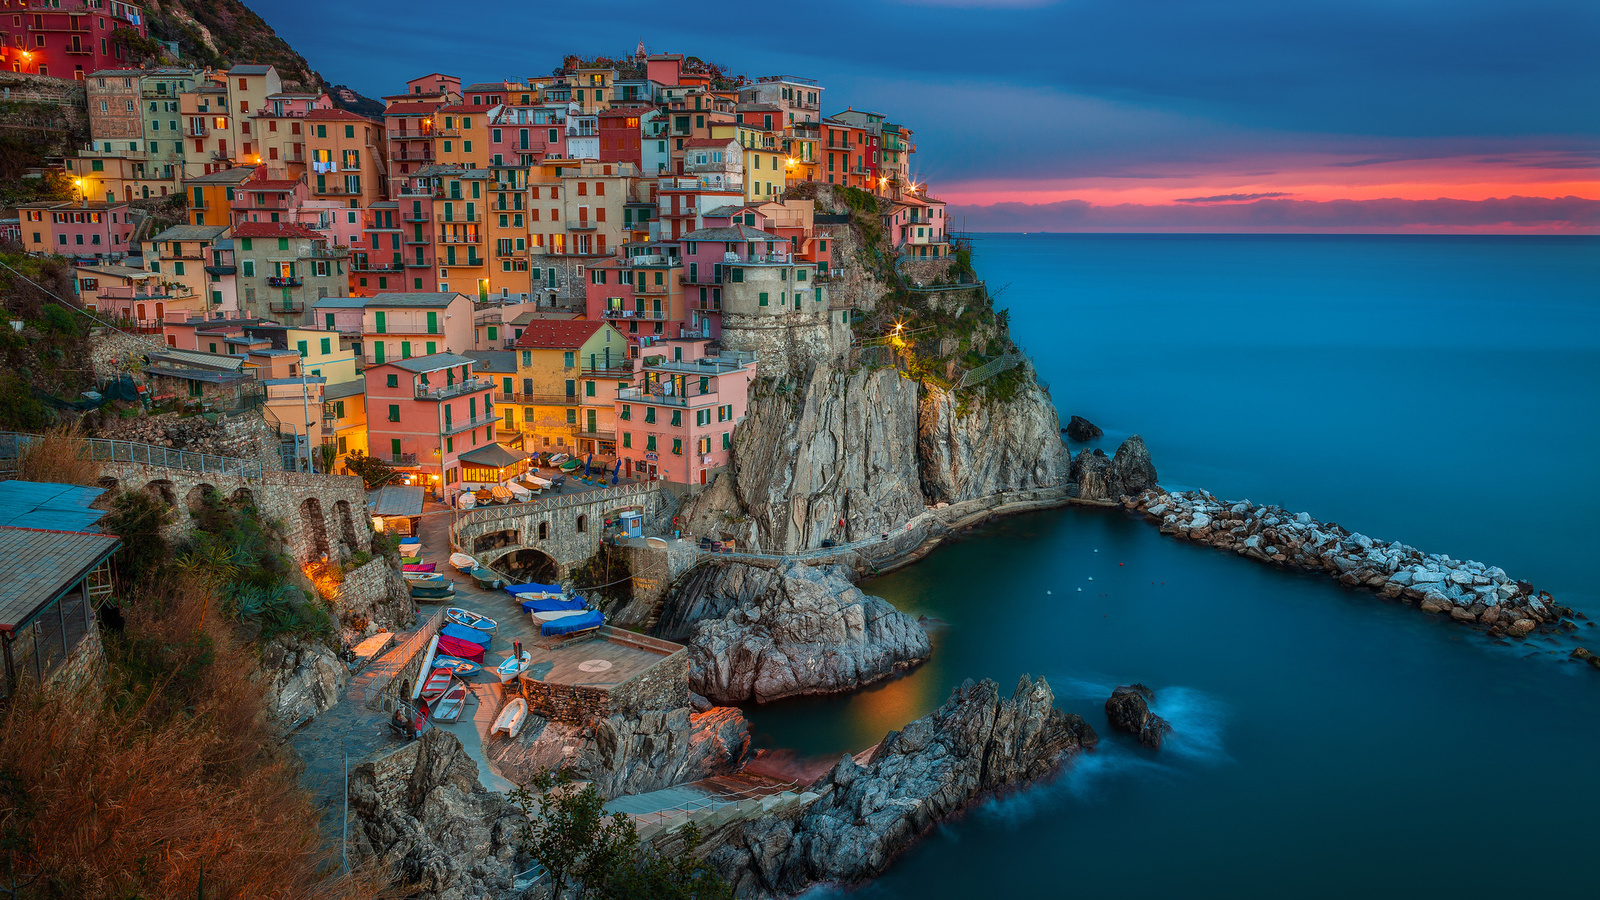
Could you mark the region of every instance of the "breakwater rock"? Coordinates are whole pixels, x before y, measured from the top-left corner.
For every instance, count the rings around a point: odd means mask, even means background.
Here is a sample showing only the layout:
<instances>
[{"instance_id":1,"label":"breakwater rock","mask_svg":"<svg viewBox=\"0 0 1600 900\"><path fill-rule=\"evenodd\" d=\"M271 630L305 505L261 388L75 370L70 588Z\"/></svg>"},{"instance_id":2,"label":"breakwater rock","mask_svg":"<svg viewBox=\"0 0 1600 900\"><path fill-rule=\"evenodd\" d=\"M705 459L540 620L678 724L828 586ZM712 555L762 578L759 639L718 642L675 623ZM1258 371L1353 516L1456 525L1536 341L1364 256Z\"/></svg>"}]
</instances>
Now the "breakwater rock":
<instances>
[{"instance_id":1,"label":"breakwater rock","mask_svg":"<svg viewBox=\"0 0 1600 900\"><path fill-rule=\"evenodd\" d=\"M1132 435L1121 444L1113 457L1107 457L1102 450L1086 448L1070 461L1069 478L1078 485L1078 498L1088 500L1115 499L1140 492L1157 486L1157 474L1141 435Z\"/></svg>"},{"instance_id":2,"label":"breakwater rock","mask_svg":"<svg viewBox=\"0 0 1600 900\"><path fill-rule=\"evenodd\" d=\"M1154 692L1144 684L1136 684L1128 686L1118 686L1106 702L1105 711L1111 726L1136 735L1141 744L1152 749L1159 749L1165 737L1172 729L1168 723L1149 709L1148 703L1154 699Z\"/></svg>"},{"instance_id":3,"label":"breakwater rock","mask_svg":"<svg viewBox=\"0 0 1600 900\"><path fill-rule=\"evenodd\" d=\"M678 597L679 602L719 611L716 617L700 619L689 638L688 676L690 689L716 703L765 702L791 696L849 691L879 680L927 658L931 651L928 637L916 621L880 598L865 595L852 584L844 567L811 567L796 563L781 570L761 569L735 564L721 568L734 570L702 583L702 591L721 596Z\"/></svg>"},{"instance_id":4,"label":"breakwater rock","mask_svg":"<svg viewBox=\"0 0 1600 900\"><path fill-rule=\"evenodd\" d=\"M1082 443L1099 437L1103 435L1102 429L1080 416L1072 415L1068 424L1062 430L1070 440Z\"/></svg>"},{"instance_id":5,"label":"breakwater rock","mask_svg":"<svg viewBox=\"0 0 1600 900\"><path fill-rule=\"evenodd\" d=\"M1023 676L1012 695L1005 699L994 681L962 683L940 709L887 736L863 763L847 755L810 789L819 796L798 814L770 815L728 825L705 836L706 859L725 876L740 897L790 895L819 882L853 884L878 874L917 837L988 792L1019 787L1054 772L1066 755L1096 744L1097 734L1078 716L1057 711L1048 682Z\"/></svg>"},{"instance_id":6,"label":"breakwater rock","mask_svg":"<svg viewBox=\"0 0 1600 900\"><path fill-rule=\"evenodd\" d=\"M1366 588L1383 596L1417 604L1422 611L1446 615L1455 621L1484 626L1490 634L1523 637L1539 628L1556 627L1573 612L1526 582L1511 579L1501 568L1470 560L1456 560L1446 555L1428 554L1399 542L1383 541L1277 507L1221 500L1206 491L1165 492L1155 488L1125 499L1124 506L1159 524L1162 533L1230 550L1257 561L1326 572L1346 586Z\"/></svg>"}]
</instances>

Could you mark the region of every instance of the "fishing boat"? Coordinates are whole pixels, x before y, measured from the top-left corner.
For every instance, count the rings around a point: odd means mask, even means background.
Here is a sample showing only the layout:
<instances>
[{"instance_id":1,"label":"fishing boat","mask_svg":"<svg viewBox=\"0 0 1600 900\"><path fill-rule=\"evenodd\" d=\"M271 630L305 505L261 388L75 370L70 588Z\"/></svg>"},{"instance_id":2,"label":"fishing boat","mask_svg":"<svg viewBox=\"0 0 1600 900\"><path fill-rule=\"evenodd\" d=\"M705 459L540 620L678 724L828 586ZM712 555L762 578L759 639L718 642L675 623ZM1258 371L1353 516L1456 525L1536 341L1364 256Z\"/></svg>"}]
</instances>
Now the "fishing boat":
<instances>
[{"instance_id":1,"label":"fishing boat","mask_svg":"<svg viewBox=\"0 0 1600 900\"><path fill-rule=\"evenodd\" d=\"M403 565L415 565L423 563L421 557L417 556L402 556L401 559Z\"/></svg>"},{"instance_id":2,"label":"fishing boat","mask_svg":"<svg viewBox=\"0 0 1600 900\"><path fill-rule=\"evenodd\" d=\"M560 584L522 583L505 586L504 590L509 593L522 599L534 599L554 597L559 597L564 593Z\"/></svg>"},{"instance_id":3,"label":"fishing boat","mask_svg":"<svg viewBox=\"0 0 1600 900\"><path fill-rule=\"evenodd\" d=\"M462 608L450 607L445 610L446 618L452 622L490 634L494 634L497 629L497 622L491 618Z\"/></svg>"},{"instance_id":4,"label":"fishing boat","mask_svg":"<svg viewBox=\"0 0 1600 900\"><path fill-rule=\"evenodd\" d=\"M465 659L441 654L436 656L433 662L436 667L450 669L457 678L465 678L476 674L481 671L481 666L477 663Z\"/></svg>"},{"instance_id":5,"label":"fishing boat","mask_svg":"<svg viewBox=\"0 0 1600 900\"><path fill-rule=\"evenodd\" d=\"M541 623L555 621L561 619L584 614L589 611L580 607L576 609L530 610L530 615L535 622Z\"/></svg>"},{"instance_id":6,"label":"fishing boat","mask_svg":"<svg viewBox=\"0 0 1600 900\"><path fill-rule=\"evenodd\" d=\"M442 722L455 722L459 719L466 703L469 692L466 686L460 683L455 683L447 691L431 708L431 716L434 720Z\"/></svg>"},{"instance_id":7,"label":"fishing boat","mask_svg":"<svg viewBox=\"0 0 1600 900\"><path fill-rule=\"evenodd\" d=\"M557 597L548 598L522 599L520 606L526 612L569 610L583 610L587 604L580 598L568 599Z\"/></svg>"},{"instance_id":8,"label":"fishing boat","mask_svg":"<svg viewBox=\"0 0 1600 900\"><path fill-rule=\"evenodd\" d=\"M540 626L540 634L546 636L554 636L571 634L598 629L604 624L604 617L600 612L591 610L577 615L565 616L556 620L543 622Z\"/></svg>"},{"instance_id":9,"label":"fishing boat","mask_svg":"<svg viewBox=\"0 0 1600 900\"><path fill-rule=\"evenodd\" d=\"M547 467L556 467L569 460L570 458L566 453L557 453L547 458L543 465Z\"/></svg>"},{"instance_id":10,"label":"fishing boat","mask_svg":"<svg viewBox=\"0 0 1600 900\"><path fill-rule=\"evenodd\" d=\"M527 502L531 500L533 495L531 490L517 482L513 481L505 485L506 489L510 492L516 502Z\"/></svg>"},{"instance_id":11,"label":"fishing boat","mask_svg":"<svg viewBox=\"0 0 1600 900\"><path fill-rule=\"evenodd\" d=\"M410 587L410 594L415 599L434 603L454 598L456 592L454 586L441 580L440 582L411 582Z\"/></svg>"},{"instance_id":12,"label":"fishing boat","mask_svg":"<svg viewBox=\"0 0 1600 900\"><path fill-rule=\"evenodd\" d=\"M470 627L453 623L442 626L440 633L441 637L447 637L458 641L471 643L483 647L488 647L492 640L491 635Z\"/></svg>"},{"instance_id":13,"label":"fishing boat","mask_svg":"<svg viewBox=\"0 0 1600 900\"><path fill-rule=\"evenodd\" d=\"M471 556L463 553L455 552L449 556L449 563L458 570L464 572L469 572L478 566L477 561Z\"/></svg>"},{"instance_id":14,"label":"fishing boat","mask_svg":"<svg viewBox=\"0 0 1600 900\"><path fill-rule=\"evenodd\" d=\"M574 458L560 464L560 470L567 473L571 473L583 465L582 461Z\"/></svg>"},{"instance_id":15,"label":"fishing boat","mask_svg":"<svg viewBox=\"0 0 1600 900\"><path fill-rule=\"evenodd\" d=\"M464 491L457 496L457 507L463 509L470 509L476 507L476 498L473 492L468 491Z\"/></svg>"},{"instance_id":16,"label":"fishing boat","mask_svg":"<svg viewBox=\"0 0 1600 900\"><path fill-rule=\"evenodd\" d=\"M402 572L425 573L431 573L435 572L437 564L433 563L411 563L402 565Z\"/></svg>"},{"instance_id":17,"label":"fishing boat","mask_svg":"<svg viewBox=\"0 0 1600 900\"><path fill-rule=\"evenodd\" d=\"M519 655L509 656L496 667L496 673L502 682L510 680L528 669L532 661L532 652L524 651Z\"/></svg>"},{"instance_id":18,"label":"fishing boat","mask_svg":"<svg viewBox=\"0 0 1600 900\"><path fill-rule=\"evenodd\" d=\"M480 566L471 569L469 574L480 587L485 590L497 590L504 584L503 579L490 569Z\"/></svg>"},{"instance_id":19,"label":"fishing boat","mask_svg":"<svg viewBox=\"0 0 1600 900\"><path fill-rule=\"evenodd\" d=\"M417 536L408 536L400 538L399 542L400 548L416 547L420 548L421 542L421 538Z\"/></svg>"},{"instance_id":20,"label":"fishing boat","mask_svg":"<svg viewBox=\"0 0 1600 900\"><path fill-rule=\"evenodd\" d=\"M403 572L402 575L407 581L413 584L444 584L444 578L442 573L418 572Z\"/></svg>"},{"instance_id":21,"label":"fishing boat","mask_svg":"<svg viewBox=\"0 0 1600 900\"><path fill-rule=\"evenodd\" d=\"M485 659L485 645L471 641L459 639L440 634L437 646L439 651L453 657L483 664Z\"/></svg>"},{"instance_id":22,"label":"fishing boat","mask_svg":"<svg viewBox=\"0 0 1600 900\"><path fill-rule=\"evenodd\" d=\"M428 678L424 681L419 695L421 699L430 703L437 698L443 695L448 689L454 676L453 670L448 667L436 667L430 671Z\"/></svg>"},{"instance_id":23,"label":"fishing boat","mask_svg":"<svg viewBox=\"0 0 1600 900\"><path fill-rule=\"evenodd\" d=\"M509 738L515 738L519 732L527 716L528 708L526 700L519 697L510 701L500 712L491 729L491 734L504 732Z\"/></svg>"}]
</instances>

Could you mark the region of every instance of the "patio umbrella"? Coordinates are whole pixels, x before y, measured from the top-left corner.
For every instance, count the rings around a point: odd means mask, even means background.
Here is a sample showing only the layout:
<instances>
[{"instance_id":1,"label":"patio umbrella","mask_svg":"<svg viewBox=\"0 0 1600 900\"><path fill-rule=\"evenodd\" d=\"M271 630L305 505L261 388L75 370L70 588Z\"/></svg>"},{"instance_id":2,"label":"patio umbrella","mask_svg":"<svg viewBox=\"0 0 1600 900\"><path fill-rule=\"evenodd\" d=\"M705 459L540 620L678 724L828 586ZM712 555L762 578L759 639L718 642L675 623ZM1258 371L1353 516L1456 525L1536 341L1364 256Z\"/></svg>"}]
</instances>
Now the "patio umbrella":
<instances>
[{"instance_id":1,"label":"patio umbrella","mask_svg":"<svg viewBox=\"0 0 1600 900\"><path fill-rule=\"evenodd\" d=\"M611 484L615 486L618 482L618 472L619 474L622 460L618 459L614 466L611 476Z\"/></svg>"}]
</instances>

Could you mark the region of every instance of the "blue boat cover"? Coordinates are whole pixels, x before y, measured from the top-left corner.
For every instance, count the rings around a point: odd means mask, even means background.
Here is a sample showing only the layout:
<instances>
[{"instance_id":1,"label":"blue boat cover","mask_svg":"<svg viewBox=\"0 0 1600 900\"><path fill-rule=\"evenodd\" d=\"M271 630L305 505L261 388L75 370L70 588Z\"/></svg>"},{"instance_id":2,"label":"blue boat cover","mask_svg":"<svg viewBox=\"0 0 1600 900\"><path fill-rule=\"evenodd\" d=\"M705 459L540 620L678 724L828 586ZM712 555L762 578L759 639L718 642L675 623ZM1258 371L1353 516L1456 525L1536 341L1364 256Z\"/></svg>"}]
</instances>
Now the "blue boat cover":
<instances>
[{"instance_id":1,"label":"blue boat cover","mask_svg":"<svg viewBox=\"0 0 1600 900\"><path fill-rule=\"evenodd\" d=\"M441 630L441 635L459 640L468 641L486 647L492 642L492 636L481 631L454 623L445 625Z\"/></svg>"},{"instance_id":2,"label":"blue boat cover","mask_svg":"<svg viewBox=\"0 0 1600 900\"><path fill-rule=\"evenodd\" d=\"M526 612L545 612L567 610L576 610L583 609L585 605L584 601L580 599L532 599L521 601L521 608Z\"/></svg>"},{"instance_id":3,"label":"blue boat cover","mask_svg":"<svg viewBox=\"0 0 1600 900\"><path fill-rule=\"evenodd\" d=\"M480 665L468 660L442 654L437 654L434 659L433 663L436 668L440 667L452 669L458 676L469 676L475 674L481 670Z\"/></svg>"},{"instance_id":4,"label":"blue boat cover","mask_svg":"<svg viewBox=\"0 0 1600 900\"><path fill-rule=\"evenodd\" d=\"M409 537L402 537L399 542L402 545L421 545L421 537L411 536Z\"/></svg>"},{"instance_id":5,"label":"blue boat cover","mask_svg":"<svg viewBox=\"0 0 1600 900\"><path fill-rule=\"evenodd\" d=\"M559 584L551 585L532 583L508 585L503 589L513 595L526 593L543 594L563 594L563 589Z\"/></svg>"},{"instance_id":6,"label":"blue boat cover","mask_svg":"<svg viewBox=\"0 0 1600 900\"><path fill-rule=\"evenodd\" d=\"M541 629L541 635L548 636L566 634L598 627L604 623L604 617L599 611L591 611L584 614L569 616L542 624Z\"/></svg>"}]
</instances>

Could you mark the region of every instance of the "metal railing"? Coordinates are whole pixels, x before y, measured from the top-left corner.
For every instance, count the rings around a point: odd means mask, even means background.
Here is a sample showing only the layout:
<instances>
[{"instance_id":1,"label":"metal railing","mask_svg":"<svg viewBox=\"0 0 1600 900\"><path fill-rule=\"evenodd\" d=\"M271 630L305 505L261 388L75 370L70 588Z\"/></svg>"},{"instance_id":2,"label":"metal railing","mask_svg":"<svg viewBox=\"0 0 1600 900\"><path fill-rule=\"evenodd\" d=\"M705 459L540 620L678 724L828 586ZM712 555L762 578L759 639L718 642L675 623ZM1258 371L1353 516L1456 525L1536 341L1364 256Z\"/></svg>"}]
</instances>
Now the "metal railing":
<instances>
[{"instance_id":1,"label":"metal railing","mask_svg":"<svg viewBox=\"0 0 1600 900\"><path fill-rule=\"evenodd\" d=\"M452 545L457 545L457 535L463 526L514 517L531 515L600 501L642 498L662 490L660 482L640 483L605 487L573 494L564 494L539 497L527 502L502 504L457 512L451 526Z\"/></svg>"},{"instance_id":2,"label":"metal railing","mask_svg":"<svg viewBox=\"0 0 1600 900\"><path fill-rule=\"evenodd\" d=\"M457 396L462 394L489 389L493 386L493 382L483 379L474 379L453 384L438 386L417 386L415 392L416 399L440 399Z\"/></svg>"},{"instance_id":3,"label":"metal railing","mask_svg":"<svg viewBox=\"0 0 1600 900\"><path fill-rule=\"evenodd\" d=\"M89 459L102 462L119 462L168 468L212 474L224 474L245 477L261 477L261 467L258 460L201 453L136 442L94 438L84 440ZM9 432L0 434L0 460L15 460L23 449L40 440L40 435Z\"/></svg>"}]
</instances>

